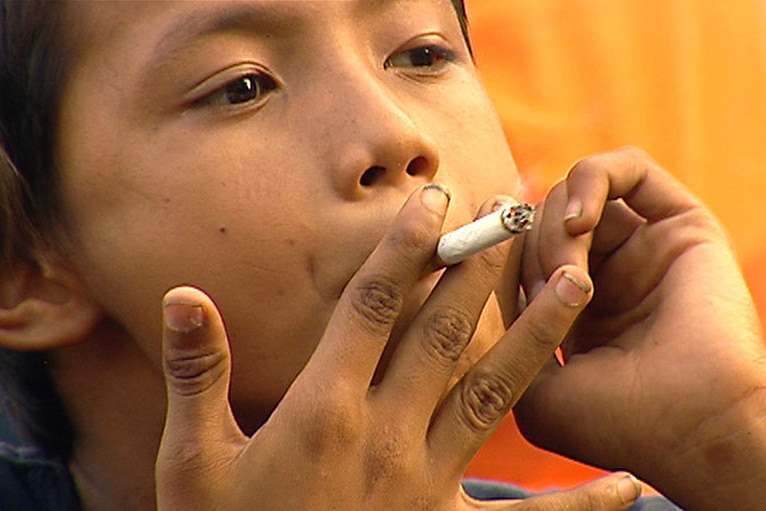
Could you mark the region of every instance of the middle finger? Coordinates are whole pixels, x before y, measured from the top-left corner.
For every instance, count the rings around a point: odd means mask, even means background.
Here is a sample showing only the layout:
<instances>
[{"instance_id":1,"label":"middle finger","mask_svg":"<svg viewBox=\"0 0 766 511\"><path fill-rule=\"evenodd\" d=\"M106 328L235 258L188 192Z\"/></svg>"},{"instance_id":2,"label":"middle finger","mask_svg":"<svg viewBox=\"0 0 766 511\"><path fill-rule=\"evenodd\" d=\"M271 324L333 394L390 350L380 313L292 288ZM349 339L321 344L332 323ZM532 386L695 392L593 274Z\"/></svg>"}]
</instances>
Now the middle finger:
<instances>
[{"instance_id":1,"label":"middle finger","mask_svg":"<svg viewBox=\"0 0 766 511\"><path fill-rule=\"evenodd\" d=\"M510 242L504 242L480 253L447 270L407 331L392 357L376 393L376 397L383 404L404 413L399 403L406 401L413 416L407 419L422 421L421 427L425 430L430 422L431 413L448 388L460 358L474 333L480 316L488 299L496 285L507 258ZM493 199L482 207L478 216L484 216L503 203L501 199Z\"/></svg>"}]
</instances>

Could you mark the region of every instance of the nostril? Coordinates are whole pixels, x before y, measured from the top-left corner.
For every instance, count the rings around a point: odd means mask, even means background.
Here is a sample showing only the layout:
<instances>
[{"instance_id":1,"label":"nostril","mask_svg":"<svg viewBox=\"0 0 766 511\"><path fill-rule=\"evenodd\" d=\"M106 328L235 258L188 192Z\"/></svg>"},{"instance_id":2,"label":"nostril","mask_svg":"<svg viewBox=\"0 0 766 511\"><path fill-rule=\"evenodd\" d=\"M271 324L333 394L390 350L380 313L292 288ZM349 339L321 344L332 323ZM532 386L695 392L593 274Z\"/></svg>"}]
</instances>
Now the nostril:
<instances>
[{"instance_id":1,"label":"nostril","mask_svg":"<svg viewBox=\"0 0 766 511\"><path fill-rule=\"evenodd\" d=\"M412 176L416 176L424 173L428 173L429 169L429 163L427 158L421 156L413 159L408 165L406 171L408 175Z\"/></svg>"},{"instance_id":2,"label":"nostril","mask_svg":"<svg viewBox=\"0 0 766 511\"><path fill-rule=\"evenodd\" d=\"M372 186L385 172L385 168L380 166L374 166L367 169L363 174L360 179L360 184L365 187Z\"/></svg>"},{"instance_id":3,"label":"nostril","mask_svg":"<svg viewBox=\"0 0 766 511\"><path fill-rule=\"evenodd\" d=\"M359 182L361 186L366 187L372 186L379 182L388 171L387 167L381 166L370 166L361 176ZM429 173L431 168L428 158L424 157L416 157L410 161L405 170L406 174L413 177ZM390 179L396 179L394 173Z\"/></svg>"}]
</instances>

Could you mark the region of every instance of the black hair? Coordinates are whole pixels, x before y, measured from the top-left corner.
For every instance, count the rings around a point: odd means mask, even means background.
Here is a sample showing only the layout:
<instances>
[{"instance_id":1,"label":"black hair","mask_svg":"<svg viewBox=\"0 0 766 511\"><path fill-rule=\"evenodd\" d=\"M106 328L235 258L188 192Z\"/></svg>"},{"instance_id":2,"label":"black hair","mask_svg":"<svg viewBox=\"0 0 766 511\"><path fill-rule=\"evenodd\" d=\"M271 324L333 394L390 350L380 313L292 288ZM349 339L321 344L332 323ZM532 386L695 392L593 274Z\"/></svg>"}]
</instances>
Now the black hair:
<instances>
[{"instance_id":1,"label":"black hair","mask_svg":"<svg viewBox=\"0 0 766 511\"><path fill-rule=\"evenodd\" d=\"M469 35L468 20L465 4L465 0L452 0L452 3L457 15L462 31L464 39L469 50L472 54L472 48Z\"/></svg>"},{"instance_id":2,"label":"black hair","mask_svg":"<svg viewBox=\"0 0 766 511\"><path fill-rule=\"evenodd\" d=\"M65 2L56 0L3 0L0 6L0 226L0 259L3 271L13 271L14 264L19 261L32 262L32 252L44 242L42 234L51 232L53 218L57 208L53 149L61 86L64 82L69 55L62 32ZM5 412L10 414L21 437L56 455L66 458L71 453L73 434L71 423L58 396L48 368L45 353L25 353L0 348L0 384Z\"/></svg>"}]
</instances>

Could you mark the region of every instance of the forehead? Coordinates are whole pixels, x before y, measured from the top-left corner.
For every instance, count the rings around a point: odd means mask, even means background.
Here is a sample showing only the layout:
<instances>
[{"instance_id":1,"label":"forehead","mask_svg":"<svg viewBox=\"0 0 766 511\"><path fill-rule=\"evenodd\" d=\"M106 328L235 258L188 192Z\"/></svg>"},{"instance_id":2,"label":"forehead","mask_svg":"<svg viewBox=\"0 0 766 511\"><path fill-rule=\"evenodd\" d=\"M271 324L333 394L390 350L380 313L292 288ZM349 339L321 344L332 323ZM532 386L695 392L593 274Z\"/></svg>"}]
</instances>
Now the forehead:
<instances>
[{"instance_id":1,"label":"forehead","mask_svg":"<svg viewBox=\"0 0 766 511\"><path fill-rule=\"evenodd\" d=\"M74 35L86 35L97 40L106 41L127 30L136 28L137 21L145 28L162 25L166 38L182 38L220 30L240 28L268 28L272 31L296 30L316 19L316 14L331 11L344 14L335 18L339 23L346 19L365 20L380 19L383 14L417 17L420 9L437 7L456 15L452 0L117 0L107 1L85 0L71 0L69 4L70 21L76 29Z\"/></svg>"},{"instance_id":2,"label":"forehead","mask_svg":"<svg viewBox=\"0 0 766 511\"><path fill-rule=\"evenodd\" d=\"M236 33L276 44L286 41L296 49L308 47L335 34L345 33L353 38L345 42L368 40L392 30L406 32L406 25L434 20L443 27L447 24L459 27L454 0L110 0L70 0L67 13L66 36L74 51L74 71L84 69L77 65L89 62L89 70L95 62L100 68L113 68L115 74L150 77L153 70L161 70L167 65L175 66L187 50L219 35Z\"/></svg>"},{"instance_id":3,"label":"forehead","mask_svg":"<svg viewBox=\"0 0 766 511\"><path fill-rule=\"evenodd\" d=\"M410 30L442 32L446 29L453 37L463 39L453 0L110 0L69 0L66 24L67 36L74 51L72 77L92 77L95 69L104 80L111 80L113 86L127 86L126 77L137 83L151 82L158 76L169 76L166 70L187 66L189 55L213 57L211 51L222 46L206 44L217 37L241 36L238 41L259 41L263 48L289 48L292 55L307 54L306 50L333 38L347 47L361 42L364 47L369 41L401 40L411 35ZM114 81L119 76L120 84Z\"/></svg>"}]
</instances>

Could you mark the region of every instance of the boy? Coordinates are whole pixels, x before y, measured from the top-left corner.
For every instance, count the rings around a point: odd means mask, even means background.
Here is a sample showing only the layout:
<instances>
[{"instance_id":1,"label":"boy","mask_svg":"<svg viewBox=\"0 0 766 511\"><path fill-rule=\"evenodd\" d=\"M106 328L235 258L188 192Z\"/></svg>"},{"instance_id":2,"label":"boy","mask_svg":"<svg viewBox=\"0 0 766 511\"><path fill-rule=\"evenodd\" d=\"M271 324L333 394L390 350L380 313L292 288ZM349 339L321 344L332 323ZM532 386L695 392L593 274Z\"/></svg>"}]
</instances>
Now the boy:
<instances>
[{"instance_id":1,"label":"boy","mask_svg":"<svg viewBox=\"0 0 766 511\"><path fill-rule=\"evenodd\" d=\"M758 489L748 484L764 472L759 424L762 344L747 296L722 234L708 213L644 156L628 150L582 162L548 198L521 257L521 243L501 245L446 271L436 271L432 257L438 234L488 212L519 192L513 161L471 61L459 4L442 0L347 1L341 2L132 2L4 3L3 137L5 149L25 183L6 168L7 235L0 342L11 353L27 351L45 355L18 357L49 376L66 421L59 439L48 418L38 439L64 462L83 509L333 509L509 509L512 503L478 503L461 490L460 477L470 458L544 365L594 293L586 267L589 250L599 258L594 306L584 314L565 347L567 366L547 368L521 403L522 422L537 441L603 466L631 468L690 509L758 506ZM621 509L638 497L635 481L624 473L573 493L540 497L513 509ZM677 363L689 355L688 338L675 331L693 329L698 364L691 379ZM736 301L720 302L710 275L722 280ZM519 312L516 290L521 279L531 304ZM692 405L668 412L683 394ZM579 387L584 392L571 402L557 402ZM648 429L667 417L663 435ZM710 309L727 317L723 329Z\"/></svg>"}]
</instances>

